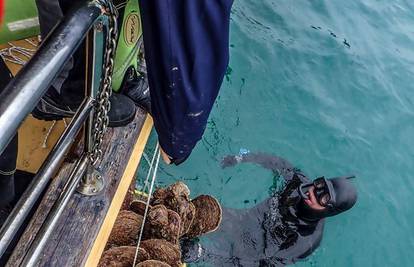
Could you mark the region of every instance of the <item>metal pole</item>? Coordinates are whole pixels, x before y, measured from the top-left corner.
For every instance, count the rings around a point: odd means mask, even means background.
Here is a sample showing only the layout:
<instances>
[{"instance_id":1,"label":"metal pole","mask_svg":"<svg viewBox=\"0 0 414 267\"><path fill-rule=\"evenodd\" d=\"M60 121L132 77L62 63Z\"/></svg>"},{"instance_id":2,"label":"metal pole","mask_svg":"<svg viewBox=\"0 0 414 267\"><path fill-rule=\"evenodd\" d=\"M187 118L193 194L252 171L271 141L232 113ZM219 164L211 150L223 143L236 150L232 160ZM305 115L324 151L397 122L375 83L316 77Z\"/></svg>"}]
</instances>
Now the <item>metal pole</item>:
<instances>
[{"instance_id":1,"label":"metal pole","mask_svg":"<svg viewBox=\"0 0 414 267\"><path fill-rule=\"evenodd\" d=\"M79 8L74 10L61 21L40 47L36 53L32 58L6 87L0 95L0 155L16 132L22 122L33 109L47 90L54 79L60 72L66 62L72 55L83 39L90 28L103 13L101 6L93 2L87 2L83 1Z\"/></svg>"},{"instance_id":2,"label":"metal pole","mask_svg":"<svg viewBox=\"0 0 414 267\"><path fill-rule=\"evenodd\" d=\"M61 215L66 207L78 184L82 177L86 171L89 163L89 158L87 154L83 154L82 158L80 159L75 167L71 173L69 178L63 189L61 194L58 199L53 206L50 212L35 238L21 265L22 266L29 267L34 266L39 259L42 254L43 249L50 236L54 229Z\"/></svg>"},{"instance_id":3,"label":"metal pole","mask_svg":"<svg viewBox=\"0 0 414 267\"><path fill-rule=\"evenodd\" d=\"M7 248L31 210L34 205L41 195L52 177L60 165L60 163L71 146L93 107L93 100L89 98L84 100L80 108L48 156L40 169L29 186L27 188L0 230L0 257L3 255Z\"/></svg>"},{"instance_id":4,"label":"metal pole","mask_svg":"<svg viewBox=\"0 0 414 267\"><path fill-rule=\"evenodd\" d=\"M101 80L103 71L104 59L103 53L105 48L105 44L106 40L104 32L104 28L108 30L109 22L107 18L102 18L95 24L93 32L91 32L87 39L87 62L88 60L87 68L88 72L86 84L86 95L96 100L101 86ZM97 195L104 187L105 182L103 176L95 168L91 163L86 173L82 179L77 189L78 192L84 195L89 196ZM94 112L93 110L85 125L84 139L85 141L85 153L89 153L93 150L94 142Z\"/></svg>"}]
</instances>

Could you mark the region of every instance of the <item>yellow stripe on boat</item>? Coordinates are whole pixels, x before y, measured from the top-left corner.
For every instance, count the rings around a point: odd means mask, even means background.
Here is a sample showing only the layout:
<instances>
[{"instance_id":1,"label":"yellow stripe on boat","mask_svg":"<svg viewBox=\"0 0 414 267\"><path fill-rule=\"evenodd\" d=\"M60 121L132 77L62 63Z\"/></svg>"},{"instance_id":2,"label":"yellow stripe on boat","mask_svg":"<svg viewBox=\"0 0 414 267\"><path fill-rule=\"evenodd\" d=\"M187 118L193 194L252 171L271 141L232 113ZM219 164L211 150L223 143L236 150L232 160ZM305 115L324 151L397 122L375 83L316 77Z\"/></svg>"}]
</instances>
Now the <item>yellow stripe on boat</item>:
<instances>
[{"instance_id":1,"label":"yellow stripe on boat","mask_svg":"<svg viewBox=\"0 0 414 267\"><path fill-rule=\"evenodd\" d=\"M151 117L148 115L143 126L128 163L120 182L116 192L102 225L84 266L89 267L94 267L98 264L118 214L132 180L136 178L136 171L142 156L144 149L153 126L153 122Z\"/></svg>"}]
</instances>

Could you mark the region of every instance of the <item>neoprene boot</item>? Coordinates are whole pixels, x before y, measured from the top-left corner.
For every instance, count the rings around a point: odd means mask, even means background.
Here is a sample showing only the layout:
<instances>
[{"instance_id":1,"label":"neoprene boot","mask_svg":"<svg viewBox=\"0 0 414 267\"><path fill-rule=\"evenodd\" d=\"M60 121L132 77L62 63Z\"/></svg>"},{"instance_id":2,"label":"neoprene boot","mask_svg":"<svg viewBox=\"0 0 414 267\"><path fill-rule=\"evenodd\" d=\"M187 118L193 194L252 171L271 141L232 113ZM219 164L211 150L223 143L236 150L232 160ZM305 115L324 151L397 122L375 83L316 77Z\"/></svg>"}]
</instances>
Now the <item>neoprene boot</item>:
<instances>
[{"instance_id":1,"label":"neoprene boot","mask_svg":"<svg viewBox=\"0 0 414 267\"><path fill-rule=\"evenodd\" d=\"M60 120L64 118L74 117L73 116L85 97L84 89L84 74L85 68L83 60L74 60L74 68L70 70L68 78L63 83L60 88L60 92L52 85L32 112L32 114L35 118L48 121L55 120ZM121 127L126 125L134 119L136 110L134 102L126 96L113 92L110 98L111 108L108 114L109 118L109 127ZM75 58L85 58L84 49L83 45L75 53Z\"/></svg>"},{"instance_id":2,"label":"neoprene boot","mask_svg":"<svg viewBox=\"0 0 414 267\"><path fill-rule=\"evenodd\" d=\"M126 125L133 121L136 112L136 108L133 101L127 97L121 94L113 92L110 98L111 104L111 108L108 114L109 118L109 127L121 127Z\"/></svg>"},{"instance_id":3,"label":"neoprene boot","mask_svg":"<svg viewBox=\"0 0 414 267\"><path fill-rule=\"evenodd\" d=\"M77 108L73 103L64 103L59 95L52 87L42 98L38 104L32 112L33 117L37 118L37 119L49 121L54 120L59 120L66 118L73 117ZM136 110L135 106L133 101L127 97L121 94L113 93L110 98L111 108L108 114L109 118L109 127L121 127L126 125L131 122L134 118Z\"/></svg>"},{"instance_id":4,"label":"neoprene boot","mask_svg":"<svg viewBox=\"0 0 414 267\"><path fill-rule=\"evenodd\" d=\"M150 94L147 77L145 73L141 73L138 75L134 68L132 67L127 70L121 89L121 93L127 96L135 102L135 104L147 112L151 114L151 101Z\"/></svg>"},{"instance_id":5,"label":"neoprene boot","mask_svg":"<svg viewBox=\"0 0 414 267\"><path fill-rule=\"evenodd\" d=\"M32 112L32 114L35 118L48 121L53 120L60 120L68 117L72 117L84 98L85 61L86 55L85 42L83 42L70 60L65 65L62 71L52 83L52 85ZM63 17L73 5L73 1L69 0L36 0L36 4L38 11L41 35L44 39L53 28ZM124 96L115 93L110 97L111 109L108 114L110 127L117 127L124 126L133 120L136 112L134 103Z\"/></svg>"}]
</instances>

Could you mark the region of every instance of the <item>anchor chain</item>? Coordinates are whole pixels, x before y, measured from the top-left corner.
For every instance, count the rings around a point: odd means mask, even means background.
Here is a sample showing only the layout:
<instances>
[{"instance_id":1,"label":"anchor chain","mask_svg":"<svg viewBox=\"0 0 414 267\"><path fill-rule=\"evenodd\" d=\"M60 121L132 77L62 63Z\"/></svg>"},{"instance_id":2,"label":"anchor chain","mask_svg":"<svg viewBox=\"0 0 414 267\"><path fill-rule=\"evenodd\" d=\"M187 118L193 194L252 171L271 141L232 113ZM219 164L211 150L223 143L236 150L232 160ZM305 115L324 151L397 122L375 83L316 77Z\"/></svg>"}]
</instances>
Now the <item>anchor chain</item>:
<instances>
[{"instance_id":1,"label":"anchor chain","mask_svg":"<svg viewBox=\"0 0 414 267\"><path fill-rule=\"evenodd\" d=\"M90 162L95 166L101 158L103 153L101 147L104 135L107 129L109 122L108 113L110 109L110 103L109 99L112 93L112 77L114 65L114 60L118 36L118 28L117 24L118 12L111 0L96 0L105 10L105 11L109 16L109 26L108 32L106 35L106 44L104 58L103 76L100 90L96 100L96 104L94 112L93 141L93 147L89 154Z\"/></svg>"}]
</instances>

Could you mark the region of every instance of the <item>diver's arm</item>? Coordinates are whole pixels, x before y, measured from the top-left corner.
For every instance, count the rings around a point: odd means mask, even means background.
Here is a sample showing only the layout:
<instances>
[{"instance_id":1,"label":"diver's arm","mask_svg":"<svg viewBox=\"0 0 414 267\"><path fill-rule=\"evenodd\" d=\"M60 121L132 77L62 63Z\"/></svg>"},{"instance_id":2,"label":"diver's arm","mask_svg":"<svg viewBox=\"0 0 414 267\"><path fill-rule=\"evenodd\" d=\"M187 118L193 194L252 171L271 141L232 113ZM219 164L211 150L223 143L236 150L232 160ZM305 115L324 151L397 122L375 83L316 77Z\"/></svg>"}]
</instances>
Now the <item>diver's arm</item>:
<instances>
[{"instance_id":1,"label":"diver's arm","mask_svg":"<svg viewBox=\"0 0 414 267\"><path fill-rule=\"evenodd\" d=\"M233 166L239 163L255 163L267 169L277 172L281 175L286 179L294 174L294 169L293 165L286 160L280 157L268 154L262 153L247 153L240 155L229 155L224 158L221 163L222 168Z\"/></svg>"}]
</instances>

